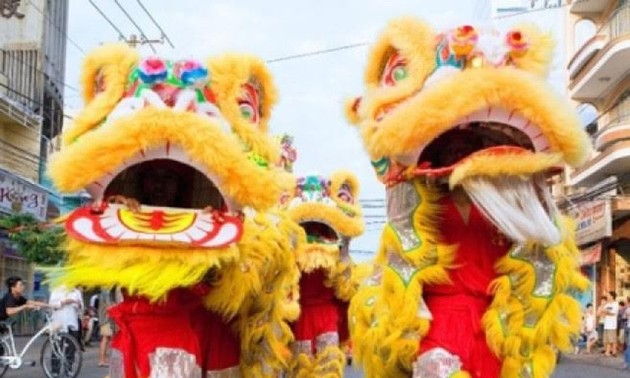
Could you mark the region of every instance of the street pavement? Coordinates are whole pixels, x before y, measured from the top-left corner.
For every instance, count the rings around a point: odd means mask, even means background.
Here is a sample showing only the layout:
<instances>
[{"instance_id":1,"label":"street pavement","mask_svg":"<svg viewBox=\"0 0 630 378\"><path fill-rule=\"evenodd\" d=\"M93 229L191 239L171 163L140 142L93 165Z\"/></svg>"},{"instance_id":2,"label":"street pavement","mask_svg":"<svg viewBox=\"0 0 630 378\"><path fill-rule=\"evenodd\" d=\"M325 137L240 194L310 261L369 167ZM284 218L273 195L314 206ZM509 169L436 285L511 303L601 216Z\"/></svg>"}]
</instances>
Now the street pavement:
<instances>
[{"instance_id":1,"label":"street pavement","mask_svg":"<svg viewBox=\"0 0 630 378\"><path fill-rule=\"evenodd\" d=\"M567 355L562 358L552 378L630 378L630 371L622 371L618 368L623 364L621 358L608 358L598 355ZM39 355L44 338L42 338L32 346L29 352L26 356L26 360L36 361L37 365L33 367L29 366L16 370L9 370L3 378L44 378L45 376L39 364ZM106 369L98 367L98 347L94 346L87 349L83 356L83 364L79 377L84 378L104 378L107 373ZM362 378L364 375L353 367L347 367L345 378ZM27 338L19 338L15 341L19 349L27 342Z\"/></svg>"},{"instance_id":2,"label":"street pavement","mask_svg":"<svg viewBox=\"0 0 630 378\"><path fill-rule=\"evenodd\" d=\"M623 371L618 368L623 364L621 358L613 359L609 359L600 366L601 361L597 361L593 358L563 358L551 378L630 378L630 371ZM345 377L348 378L362 378L363 376L360 372L351 367L347 367Z\"/></svg>"}]
</instances>

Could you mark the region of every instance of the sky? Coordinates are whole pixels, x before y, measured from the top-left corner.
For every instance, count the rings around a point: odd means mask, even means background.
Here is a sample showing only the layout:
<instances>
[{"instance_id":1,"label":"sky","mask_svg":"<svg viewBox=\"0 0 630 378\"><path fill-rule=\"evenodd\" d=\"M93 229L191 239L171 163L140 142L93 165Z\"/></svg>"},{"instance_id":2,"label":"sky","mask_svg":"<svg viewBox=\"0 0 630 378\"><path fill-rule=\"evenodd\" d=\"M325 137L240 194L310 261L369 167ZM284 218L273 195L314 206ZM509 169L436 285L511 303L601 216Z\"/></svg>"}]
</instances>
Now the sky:
<instances>
[{"instance_id":1,"label":"sky","mask_svg":"<svg viewBox=\"0 0 630 378\"><path fill-rule=\"evenodd\" d=\"M202 61L208 57L226 52L248 52L269 60L359 43L375 41L378 33L393 17L413 15L426 20L438 28L473 22L485 13L483 4L489 0L455 0L441 1L399 0L305 0L298 1L209 0L144 0L143 2L173 42L175 49L166 44L153 44L159 55L169 58L195 58ZM329 53L275 62L268 65L281 95L271 118L270 127L273 134L289 133L294 136L298 157L295 167L296 174L320 173L327 176L337 169L350 170L358 176L361 184L361 199L385 199L384 187L377 182L356 130L346 122L343 112L343 100L361 94L363 71L367 61L368 45ZM118 33L86 0L71 0L70 5L68 35L82 50L89 51L102 43L118 40ZM496 19L500 27L524 20L536 21L542 28L552 31L557 39L562 39L562 10L550 10L529 15ZM113 1L93 0L97 5L126 36L138 32ZM351 249L372 252L377 248L380 229L379 218L368 218L365 235L354 240ZM119 0L150 39L160 38L160 33L134 0ZM68 42L66 80L71 87L78 88L81 63L84 55L74 44ZM556 68L551 75L551 79L561 91L564 83L564 54L559 54L554 64ZM66 88L66 106L69 113L82 106L77 92ZM365 215L384 215L385 209L365 209ZM154 55L147 46L139 48L143 55ZM370 255L354 254L356 259L363 260Z\"/></svg>"}]
</instances>

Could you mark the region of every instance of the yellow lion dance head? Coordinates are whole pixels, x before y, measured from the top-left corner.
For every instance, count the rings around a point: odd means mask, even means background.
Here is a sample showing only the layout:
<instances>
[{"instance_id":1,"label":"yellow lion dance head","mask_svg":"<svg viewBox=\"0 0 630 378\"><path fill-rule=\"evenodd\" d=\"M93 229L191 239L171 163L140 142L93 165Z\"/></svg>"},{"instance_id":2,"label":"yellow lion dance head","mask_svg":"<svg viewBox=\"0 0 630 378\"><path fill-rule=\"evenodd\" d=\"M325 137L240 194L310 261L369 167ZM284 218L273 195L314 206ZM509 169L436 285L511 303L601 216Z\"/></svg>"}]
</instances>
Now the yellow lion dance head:
<instances>
[{"instance_id":1,"label":"yellow lion dance head","mask_svg":"<svg viewBox=\"0 0 630 378\"><path fill-rule=\"evenodd\" d=\"M301 271L308 273L316 269L332 270L342 258L342 253L348 253L350 239L360 236L363 231L363 223L358 198L359 185L356 176L348 172L334 172L330 179L315 175L308 175L297 179L295 195L285 203L287 215L304 229L307 239L307 244L302 244L298 250L296 259Z\"/></svg>"},{"instance_id":2,"label":"yellow lion dance head","mask_svg":"<svg viewBox=\"0 0 630 378\"><path fill-rule=\"evenodd\" d=\"M141 59L135 51L123 45L107 45L97 49L86 57L82 79L85 108L77 116L72 127L64 132L64 146L51 160L49 173L56 186L63 192L74 192L86 188L94 200L94 205L77 209L64 220L69 237L67 263L59 280L68 285L123 287L130 293L158 301L174 288L191 286L211 278L213 287L205 300L206 306L227 318L254 317L245 323L250 332L243 344L256 344L265 336L266 349L278 355L282 348L272 343L287 343L291 333L283 322L282 303L286 301L284 288L298 281L293 252L302 232L284 217L264 213L274 206L287 181L275 165L279 157L279 146L268 133L268 123L277 95L272 79L262 60L248 55L227 55L211 59L205 64L192 60L172 61L155 58ZM256 318L264 318L276 328L256 322Z\"/></svg>"},{"instance_id":3,"label":"yellow lion dance head","mask_svg":"<svg viewBox=\"0 0 630 378\"><path fill-rule=\"evenodd\" d=\"M410 17L391 21L372 48L365 73L365 94L346 103L346 114L351 123L357 125L378 177L387 186L388 216L374 273L352 302L351 325L356 353L370 376L406 377L410 374L423 338L432 326L421 299L425 285L448 284L458 246L443 245L437 225L442 215L438 198L461 189L493 224L507 237L512 248L495 265L496 278L488 289L494 299L483 315L482 322L488 346L502 362L501 377L522 376L547 377L555 364L554 348L567 348L579 326L579 307L569 294L573 289L584 289L586 282L577 269L577 251L572 236L574 227L559 214L547 187L547 174L562 168L565 163L575 167L585 161L590 151L589 142L570 103L556 94L544 81L551 62L552 42L549 36L530 25L523 25L504 32L465 25L440 33L435 32L426 24Z\"/></svg>"}]
</instances>

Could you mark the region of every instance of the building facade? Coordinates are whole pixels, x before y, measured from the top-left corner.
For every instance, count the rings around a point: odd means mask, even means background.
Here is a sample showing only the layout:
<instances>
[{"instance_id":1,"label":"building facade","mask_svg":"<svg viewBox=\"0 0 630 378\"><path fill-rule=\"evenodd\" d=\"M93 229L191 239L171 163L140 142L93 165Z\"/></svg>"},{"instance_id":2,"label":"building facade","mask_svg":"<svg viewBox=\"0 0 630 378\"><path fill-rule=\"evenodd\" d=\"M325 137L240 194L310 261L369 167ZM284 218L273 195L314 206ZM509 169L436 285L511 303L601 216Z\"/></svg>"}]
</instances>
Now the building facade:
<instances>
[{"instance_id":1,"label":"building facade","mask_svg":"<svg viewBox=\"0 0 630 378\"><path fill-rule=\"evenodd\" d=\"M0 214L18 211L28 212L43 221L58 213L52 200L57 198L52 190L44 185L44 173L49 154L56 148L52 142L61 131L64 118L63 109L68 8L68 0L15 0L0 2ZM33 266L20 257L19 252L14 250L5 232L0 232L0 278L16 275L24 279L29 291L37 290Z\"/></svg>"},{"instance_id":2,"label":"building facade","mask_svg":"<svg viewBox=\"0 0 630 378\"><path fill-rule=\"evenodd\" d=\"M580 169L566 173L564 184L566 196L560 201L561 206L578 219L578 242L583 252L583 271L593 282L592 300L614 289L624 300L630 295L630 174L630 0L571 0L566 9L566 39L568 94L579 109L592 108L593 117L587 120L585 126L592 138L594 150L590 160Z\"/></svg>"}]
</instances>

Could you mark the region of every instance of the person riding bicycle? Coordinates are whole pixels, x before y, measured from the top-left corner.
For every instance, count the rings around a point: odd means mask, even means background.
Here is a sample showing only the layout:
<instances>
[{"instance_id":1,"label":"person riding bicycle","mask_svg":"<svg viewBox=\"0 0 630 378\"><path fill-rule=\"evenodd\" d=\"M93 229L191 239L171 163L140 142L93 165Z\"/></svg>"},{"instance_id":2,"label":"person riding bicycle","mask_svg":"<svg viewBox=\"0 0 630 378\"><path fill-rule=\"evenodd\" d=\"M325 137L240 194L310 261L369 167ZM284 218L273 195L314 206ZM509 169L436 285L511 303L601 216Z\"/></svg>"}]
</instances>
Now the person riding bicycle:
<instances>
[{"instance_id":1,"label":"person riding bicycle","mask_svg":"<svg viewBox=\"0 0 630 378\"><path fill-rule=\"evenodd\" d=\"M0 321L7 320L9 317L28 309L38 309L42 307L49 307L47 303L27 299L24 295L25 286L22 279L16 276L13 276L6 279L6 283L8 291L0 301Z\"/></svg>"}]
</instances>

